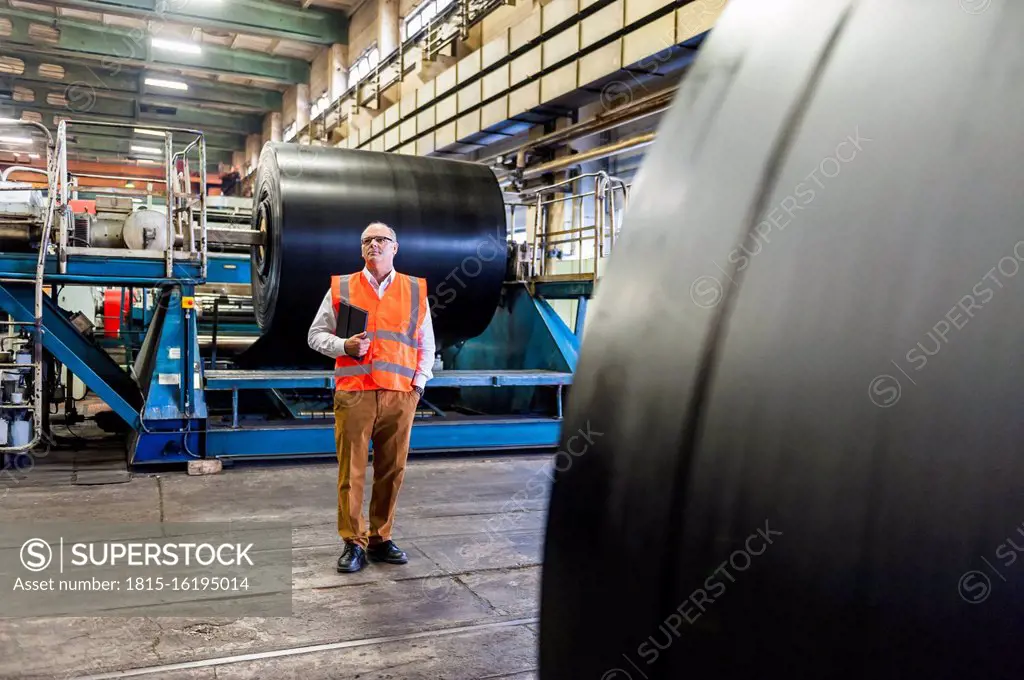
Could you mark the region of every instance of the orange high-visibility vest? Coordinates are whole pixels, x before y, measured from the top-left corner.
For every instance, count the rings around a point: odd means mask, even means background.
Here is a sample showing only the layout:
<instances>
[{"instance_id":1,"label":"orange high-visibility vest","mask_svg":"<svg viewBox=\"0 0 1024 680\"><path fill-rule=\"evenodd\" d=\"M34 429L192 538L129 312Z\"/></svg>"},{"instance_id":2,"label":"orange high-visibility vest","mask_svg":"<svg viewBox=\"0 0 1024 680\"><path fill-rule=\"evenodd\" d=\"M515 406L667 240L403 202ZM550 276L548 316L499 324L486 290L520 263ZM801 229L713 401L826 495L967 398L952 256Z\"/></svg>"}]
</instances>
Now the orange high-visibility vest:
<instances>
[{"instance_id":1,"label":"orange high-visibility vest","mask_svg":"<svg viewBox=\"0 0 1024 680\"><path fill-rule=\"evenodd\" d=\"M331 276L332 303L337 317L341 301L368 311L367 336L371 341L368 353L358 360L345 354L336 358L335 371L335 389L349 391L384 389L410 392L418 361L417 340L418 329L427 312L425 280L397 273L381 299L361 271L350 275Z\"/></svg>"}]
</instances>

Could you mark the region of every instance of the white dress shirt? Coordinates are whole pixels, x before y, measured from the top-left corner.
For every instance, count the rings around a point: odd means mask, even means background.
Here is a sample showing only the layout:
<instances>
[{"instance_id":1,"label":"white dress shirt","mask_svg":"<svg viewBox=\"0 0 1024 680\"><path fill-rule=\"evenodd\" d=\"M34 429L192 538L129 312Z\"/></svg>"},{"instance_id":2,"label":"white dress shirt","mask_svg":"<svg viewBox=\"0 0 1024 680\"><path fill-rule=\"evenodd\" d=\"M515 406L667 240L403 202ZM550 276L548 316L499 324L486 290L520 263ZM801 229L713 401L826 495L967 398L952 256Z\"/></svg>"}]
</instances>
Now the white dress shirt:
<instances>
[{"instance_id":1,"label":"white dress shirt","mask_svg":"<svg viewBox=\"0 0 1024 680\"><path fill-rule=\"evenodd\" d=\"M331 291L328 290L308 332L308 343L310 347L320 353L332 358L345 355L344 345L345 339L335 335L337 323ZM417 368L412 384L422 388L433 375L432 370L434 362L435 346L431 315L428 307L427 313L421 321L416 333L417 341ZM380 299L395 277L395 270L391 271L380 284L365 266L362 273Z\"/></svg>"}]
</instances>

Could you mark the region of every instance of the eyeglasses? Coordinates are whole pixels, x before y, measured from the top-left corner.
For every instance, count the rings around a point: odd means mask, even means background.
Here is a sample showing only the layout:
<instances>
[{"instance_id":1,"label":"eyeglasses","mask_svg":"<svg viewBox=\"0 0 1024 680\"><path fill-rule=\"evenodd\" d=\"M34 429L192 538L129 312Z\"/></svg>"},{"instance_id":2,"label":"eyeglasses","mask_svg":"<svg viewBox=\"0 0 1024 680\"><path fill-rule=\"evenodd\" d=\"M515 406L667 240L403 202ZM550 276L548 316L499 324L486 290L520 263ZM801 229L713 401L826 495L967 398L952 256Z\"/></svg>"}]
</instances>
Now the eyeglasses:
<instances>
[{"instance_id":1,"label":"eyeglasses","mask_svg":"<svg viewBox=\"0 0 1024 680\"><path fill-rule=\"evenodd\" d=\"M394 240L389 237L383 236L377 236L375 237L367 237L362 239L361 242L364 247L376 242L377 244L382 246Z\"/></svg>"}]
</instances>

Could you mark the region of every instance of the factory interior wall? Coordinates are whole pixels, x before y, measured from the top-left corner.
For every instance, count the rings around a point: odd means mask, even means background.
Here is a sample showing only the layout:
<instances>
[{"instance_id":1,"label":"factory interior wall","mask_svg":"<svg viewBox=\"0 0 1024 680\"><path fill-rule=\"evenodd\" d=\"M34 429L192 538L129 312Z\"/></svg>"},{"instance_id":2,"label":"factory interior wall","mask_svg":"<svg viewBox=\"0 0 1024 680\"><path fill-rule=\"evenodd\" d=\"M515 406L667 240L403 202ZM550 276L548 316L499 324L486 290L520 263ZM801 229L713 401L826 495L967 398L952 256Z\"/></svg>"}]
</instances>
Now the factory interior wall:
<instances>
[{"instance_id":1,"label":"factory interior wall","mask_svg":"<svg viewBox=\"0 0 1024 680\"><path fill-rule=\"evenodd\" d=\"M456 143L469 138L482 129L565 94L678 41L684 40L711 27L721 7L692 10L687 6L649 21L649 17L669 5L665 0L623 0L590 17L583 18L582 23L556 33L557 21L571 21L578 0L553 0L548 3L535 2L500 8L483 20L483 30L470 41L483 43L478 50L469 44L460 46L458 63L440 58L405 75L423 82L412 102L413 88L399 82L386 86L381 110L352 121L340 146L427 156L447 148L463 154ZM516 83L605 35L621 30L626 32L617 41L558 69L517 88ZM372 40L360 38L363 24L354 16L352 59ZM540 44L506 64L494 66L518 46L540 37ZM635 98L646 93L639 91L632 93ZM361 7L357 15L369 11ZM363 22L376 18L365 16Z\"/></svg>"}]
</instances>

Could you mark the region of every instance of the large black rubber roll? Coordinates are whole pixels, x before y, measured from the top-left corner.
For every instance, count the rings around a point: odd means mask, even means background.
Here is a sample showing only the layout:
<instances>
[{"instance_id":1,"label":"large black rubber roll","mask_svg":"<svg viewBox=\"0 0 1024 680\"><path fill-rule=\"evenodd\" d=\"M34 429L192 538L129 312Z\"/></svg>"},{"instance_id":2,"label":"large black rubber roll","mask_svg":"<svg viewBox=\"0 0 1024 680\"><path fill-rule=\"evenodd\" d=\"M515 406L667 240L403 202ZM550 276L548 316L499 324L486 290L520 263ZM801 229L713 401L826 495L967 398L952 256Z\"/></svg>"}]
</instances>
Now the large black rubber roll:
<instances>
[{"instance_id":1,"label":"large black rubber roll","mask_svg":"<svg viewBox=\"0 0 1024 680\"><path fill-rule=\"evenodd\" d=\"M544 679L783 678L1024 678L1024 379L1024 153L1024 3L993 0L934 2L911 0L731 0L684 81L641 171L617 244L591 310L557 457L542 575L540 678Z\"/></svg>"},{"instance_id":2,"label":"large black rubber roll","mask_svg":"<svg viewBox=\"0 0 1024 680\"><path fill-rule=\"evenodd\" d=\"M253 302L262 337L238 359L242 366L323 366L326 359L307 348L306 333L329 286L330 275L359 271L363 266L359 239L364 228L373 221L384 222L396 230L400 246L395 261L396 270L427 279L436 340L439 348L480 334L488 324L497 305L507 261L504 202L497 180L487 166L453 160L269 142L262 150L254 192L253 228L266 233L266 246L254 248L252 260Z\"/></svg>"}]
</instances>

